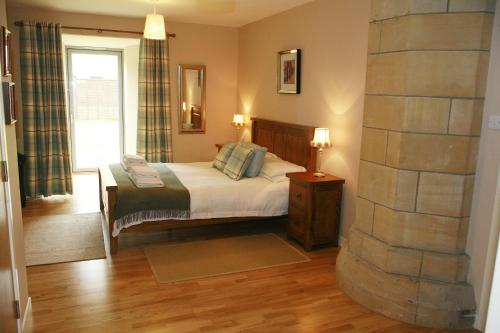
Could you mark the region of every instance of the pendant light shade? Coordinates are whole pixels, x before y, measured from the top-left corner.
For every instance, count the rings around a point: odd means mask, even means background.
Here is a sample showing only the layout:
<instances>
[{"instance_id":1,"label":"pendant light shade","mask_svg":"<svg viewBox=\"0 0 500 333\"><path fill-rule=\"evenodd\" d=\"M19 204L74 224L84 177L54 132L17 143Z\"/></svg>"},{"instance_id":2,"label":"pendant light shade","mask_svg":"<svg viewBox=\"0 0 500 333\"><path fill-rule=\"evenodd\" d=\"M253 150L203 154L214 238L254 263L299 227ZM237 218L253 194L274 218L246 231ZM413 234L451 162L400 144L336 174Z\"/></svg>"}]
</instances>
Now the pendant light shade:
<instances>
[{"instance_id":1,"label":"pendant light shade","mask_svg":"<svg viewBox=\"0 0 500 333\"><path fill-rule=\"evenodd\" d=\"M153 5L153 14L147 14L146 21L144 31L144 38L148 39L161 40L165 40L166 38L164 19L163 15L156 14L156 6Z\"/></svg>"},{"instance_id":2,"label":"pendant light shade","mask_svg":"<svg viewBox=\"0 0 500 333\"><path fill-rule=\"evenodd\" d=\"M164 19L163 15L157 14L147 14L144 32L144 38L149 39L161 40L165 40L166 38Z\"/></svg>"}]
</instances>

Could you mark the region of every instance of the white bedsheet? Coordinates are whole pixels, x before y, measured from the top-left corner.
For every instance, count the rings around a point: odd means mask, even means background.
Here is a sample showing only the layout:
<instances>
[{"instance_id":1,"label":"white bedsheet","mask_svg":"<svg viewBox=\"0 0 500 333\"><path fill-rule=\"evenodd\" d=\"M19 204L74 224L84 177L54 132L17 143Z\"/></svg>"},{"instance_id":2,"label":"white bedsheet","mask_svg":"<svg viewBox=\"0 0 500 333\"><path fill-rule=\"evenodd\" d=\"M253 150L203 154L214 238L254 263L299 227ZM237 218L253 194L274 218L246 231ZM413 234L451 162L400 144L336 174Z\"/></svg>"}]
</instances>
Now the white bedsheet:
<instances>
[{"instance_id":1,"label":"white bedsheet","mask_svg":"<svg viewBox=\"0 0 500 333\"><path fill-rule=\"evenodd\" d=\"M232 180L221 172L212 167L212 162L197 162L195 163L172 163L166 164L189 191L191 199L190 219L199 219L233 217L262 216L278 216L288 214L289 181L275 183L262 177L244 178L238 181Z\"/></svg>"},{"instance_id":2,"label":"white bedsheet","mask_svg":"<svg viewBox=\"0 0 500 333\"><path fill-rule=\"evenodd\" d=\"M280 216L288 214L288 203L289 181L273 182L263 177L245 178L238 181L232 180L223 173L212 167L212 162L198 162L194 163L166 163L188 190L190 194L190 219L202 219L232 217ZM156 211L144 214L139 217L125 217L114 222L112 235L116 237L123 228L158 220L158 215L163 215ZM123 222L125 218L129 219Z\"/></svg>"}]
</instances>

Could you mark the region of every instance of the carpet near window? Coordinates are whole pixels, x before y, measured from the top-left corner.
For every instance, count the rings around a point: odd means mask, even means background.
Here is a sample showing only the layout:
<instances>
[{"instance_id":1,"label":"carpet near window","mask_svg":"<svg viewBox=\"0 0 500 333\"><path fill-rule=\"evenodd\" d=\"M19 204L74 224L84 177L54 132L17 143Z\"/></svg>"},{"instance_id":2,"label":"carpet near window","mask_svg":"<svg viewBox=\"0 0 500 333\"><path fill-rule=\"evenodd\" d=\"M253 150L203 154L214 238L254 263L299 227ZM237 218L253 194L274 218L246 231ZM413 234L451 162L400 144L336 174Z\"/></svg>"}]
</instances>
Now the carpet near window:
<instances>
[{"instance_id":1,"label":"carpet near window","mask_svg":"<svg viewBox=\"0 0 500 333\"><path fill-rule=\"evenodd\" d=\"M158 283L165 283L195 279L260 269L306 262L311 260L275 234L260 234L254 235L206 240L147 246L144 250Z\"/></svg>"},{"instance_id":2,"label":"carpet near window","mask_svg":"<svg viewBox=\"0 0 500 333\"><path fill-rule=\"evenodd\" d=\"M106 258L102 228L101 213L89 213L87 214L55 215L24 218L23 222L24 226L24 234L26 254L26 265L30 266L48 264Z\"/></svg>"}]
</instances>

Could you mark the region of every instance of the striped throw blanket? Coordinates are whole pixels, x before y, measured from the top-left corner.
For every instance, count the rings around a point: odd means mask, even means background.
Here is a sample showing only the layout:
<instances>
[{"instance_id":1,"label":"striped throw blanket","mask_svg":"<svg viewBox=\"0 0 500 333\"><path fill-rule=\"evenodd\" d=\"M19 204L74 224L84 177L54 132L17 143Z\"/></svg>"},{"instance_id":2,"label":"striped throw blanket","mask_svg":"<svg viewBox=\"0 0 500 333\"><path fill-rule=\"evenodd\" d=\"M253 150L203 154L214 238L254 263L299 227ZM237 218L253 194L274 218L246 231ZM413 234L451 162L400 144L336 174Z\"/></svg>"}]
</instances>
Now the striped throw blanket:
<instances>
[{"instance_id":1,"label":"striped throw blanket","mask_svg":"<svg viewBox=\"0 0 500 333\"><path fill-rule=\"evenodd\" d=\"M111 171L118 186L115 209L115 219L113 231L113 236L117 236L122 229L130 226L152 221L158 221L170 219L189 219L190 215L190 196L189 192L176 176L165 164L159 163L154 163L149 165L158 171L165 186L157 188L139 188L132 182L127 173L120 164L113 164L109 166Z\"/></svg>"}]
</instances>

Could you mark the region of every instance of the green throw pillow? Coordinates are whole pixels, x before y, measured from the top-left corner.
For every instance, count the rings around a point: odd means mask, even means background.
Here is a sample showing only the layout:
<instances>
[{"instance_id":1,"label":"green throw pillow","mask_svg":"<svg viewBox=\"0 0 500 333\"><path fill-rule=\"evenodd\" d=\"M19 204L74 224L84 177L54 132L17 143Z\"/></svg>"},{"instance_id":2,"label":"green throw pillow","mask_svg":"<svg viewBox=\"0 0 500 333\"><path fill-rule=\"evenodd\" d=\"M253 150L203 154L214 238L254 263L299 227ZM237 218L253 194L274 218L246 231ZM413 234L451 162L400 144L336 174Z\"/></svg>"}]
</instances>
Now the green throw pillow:
<instances>
[{"instance_id":1,"label":"green throw pillow","mask_svg":"<svg viewBox=\"0 0 500 333\"><path fill-rule=\"evenodd\" d=\"M241 142L238 144L248 148L253 149L254 155L250 164L246 170L243 176L250 177L254 177L258 176L262 167L264 163L264 157L267 151L267 148L258 145L250 142Z\"/></svg>"},{"instance_id":2,"label":"green throw pillow","mask_svg":"<svg viewBox=\"0 0 500 333\"><path fill-rule=\"evenodd\" d=\"M232 142L231 142L224 144L224 145L220 150L215 159L213 163L213 167L221 171L223 171L225 167L228 160L237 144L238 143Z\"/></svg>"},{"instance_id":3,"label":"green throw pillow","mask_svg":"<svg viewBox=\"0 0 500 333\"><path fill-rule=\"evenodd\" d=\"M253 149L245 147L241 145L237 145L233 150L226 164L223 172L227 175L234 180L240 180L251 162L254 155Z\"/></svg>"}]
</instances>

